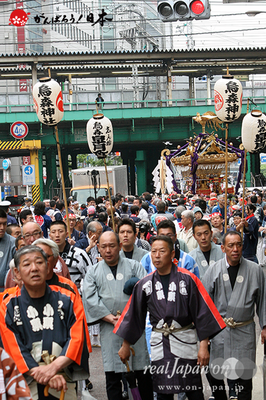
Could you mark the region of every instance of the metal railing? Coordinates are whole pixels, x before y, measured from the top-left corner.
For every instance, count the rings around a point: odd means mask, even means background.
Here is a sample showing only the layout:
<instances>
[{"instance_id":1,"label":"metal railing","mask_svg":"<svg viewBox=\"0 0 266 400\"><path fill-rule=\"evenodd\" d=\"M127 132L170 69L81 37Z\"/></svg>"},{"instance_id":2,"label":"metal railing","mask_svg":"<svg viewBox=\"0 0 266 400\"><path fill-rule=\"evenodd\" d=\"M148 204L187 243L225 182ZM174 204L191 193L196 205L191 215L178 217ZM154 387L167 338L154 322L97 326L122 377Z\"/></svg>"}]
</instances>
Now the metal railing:
<instances>
[{"instance_id":1,"label":"metal railing","mask_svg":"<svg viewBox=\"0 0 266 400\"><path fill-rule=\"evenodd\" d=\"M202 98L185 98L183 99L168 99L158 100L128 101L118 101L104 102L103 108L104 110L135 109L141 110L143 108L154 108L177 107L204 106L214 106L214 99ZM32 104L6 104L4 105L0 105L0 113L35 112L34 105ZM95 111L96 107L95 102L83 102L69 103L65 102L64 105L65 111L79 111L88 110ZM253 99L256 104L266 104L266 96L262 96ZM247 98L243 98L243 104L247 104Z\"/></svg>"}]
</instances>

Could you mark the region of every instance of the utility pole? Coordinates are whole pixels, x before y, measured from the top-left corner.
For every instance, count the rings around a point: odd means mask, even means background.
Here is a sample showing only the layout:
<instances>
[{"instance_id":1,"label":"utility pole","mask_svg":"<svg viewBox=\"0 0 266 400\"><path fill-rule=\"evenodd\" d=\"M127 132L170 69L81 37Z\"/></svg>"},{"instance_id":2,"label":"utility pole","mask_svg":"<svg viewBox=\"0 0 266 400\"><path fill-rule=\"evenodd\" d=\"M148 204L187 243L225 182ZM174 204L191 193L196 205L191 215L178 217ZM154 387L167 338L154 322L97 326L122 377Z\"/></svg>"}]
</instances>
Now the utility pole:
<instances>
[{"instance_id":1,"label":"utility pole","mask_svg":"<svg viewBox=\"0 0 266 400\"><path fill-rule=\"evenodd\" d=\"M136 8L135 4L129 4L126 6L120 6L118 14L128 14L131 21L134 22L136 15L141 18L141 22L138 24L136 20L135 26L131 28L125 29L119 32L121 38L127 41L131 46L131 51L137 50L138 40L144 39L147 47L150 44L156 48L158 47L158 40L153 38L145 29L145 18L141 11ZM137 63L132 65L133 89L133 97L135 102L134 107L138 107L140 103L136 103L139 101L139 78L138 67ZM158 80L156 82L158 88ZM161 99L161 93L159 98ZM161 90L159 87L159 91Z\"/></svg>"}]
</instances>

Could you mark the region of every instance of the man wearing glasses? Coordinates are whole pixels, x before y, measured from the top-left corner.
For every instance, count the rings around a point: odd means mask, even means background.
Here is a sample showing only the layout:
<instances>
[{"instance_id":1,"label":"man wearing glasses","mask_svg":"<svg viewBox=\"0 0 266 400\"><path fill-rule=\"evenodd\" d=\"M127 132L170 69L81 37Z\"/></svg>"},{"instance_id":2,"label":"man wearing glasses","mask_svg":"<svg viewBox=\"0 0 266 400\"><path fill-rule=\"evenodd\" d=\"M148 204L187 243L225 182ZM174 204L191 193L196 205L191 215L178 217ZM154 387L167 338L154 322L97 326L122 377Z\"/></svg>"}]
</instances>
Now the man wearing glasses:
<instances>
[{"instance_id":1,"label":"man wearing glasses","mask_svg":"<svg viewBox=\"0 0 266 400\"><path fill-rule=\"evenodd\" d=\"M37 239L43 237L43 233L41 229L39 224L35 222L27 222L27 223L23 225L22 232L24 241L26 246L29 245L30 245Z\"/></svg>"},{"instance_id":2,"label":"man wearing glasses","mask_svg":"<svg viewBox=\"0 0 266 400\"><path fill-rule=\"evenodd\" d=\"M25 224L24 223L22 230L23 238L26 246L29 245L33 244L36 240L41 238L43 237L43 233L38 223L34 222L29 222ZM58 260L54 269L54 272L60 276L66 277L66 278L70 279L70 275L67 267L63 259L59 256Z\"/></svg>"}]
</instances>

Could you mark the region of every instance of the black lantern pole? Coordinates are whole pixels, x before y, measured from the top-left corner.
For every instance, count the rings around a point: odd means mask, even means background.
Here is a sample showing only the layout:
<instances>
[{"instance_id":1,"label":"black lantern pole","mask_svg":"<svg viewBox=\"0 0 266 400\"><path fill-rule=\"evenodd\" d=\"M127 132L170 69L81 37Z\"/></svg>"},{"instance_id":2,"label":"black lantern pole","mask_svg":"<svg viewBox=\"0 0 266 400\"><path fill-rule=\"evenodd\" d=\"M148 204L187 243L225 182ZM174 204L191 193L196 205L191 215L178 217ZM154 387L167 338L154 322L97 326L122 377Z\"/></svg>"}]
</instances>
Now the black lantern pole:
<instances>
[{"instance_id":1,"label":"black lantern pole","mask_svg":"<svg viewBox=\"0 0 266 400\"><path fill-rule=\"evenodd\" d=\"M226 123L225 141L226 154L225 155L225 234L227 231L227 200L228 182L228 123Z\"/></svg>"},{"instance_id":2,"label":"black lantern pole","mask_svg":"<svg viewBox=\"0 0 266 400\"><path fill-rule=\"evenodd\" d=\"M113 228L114 233L115 231L115 224L114 219L113 206L111 197L109 181L107 168L106 159L107 158L104 158L104 162L106 177L107 184L108 194L111 210L111 216Z\"/></svg>"}]
</instances>

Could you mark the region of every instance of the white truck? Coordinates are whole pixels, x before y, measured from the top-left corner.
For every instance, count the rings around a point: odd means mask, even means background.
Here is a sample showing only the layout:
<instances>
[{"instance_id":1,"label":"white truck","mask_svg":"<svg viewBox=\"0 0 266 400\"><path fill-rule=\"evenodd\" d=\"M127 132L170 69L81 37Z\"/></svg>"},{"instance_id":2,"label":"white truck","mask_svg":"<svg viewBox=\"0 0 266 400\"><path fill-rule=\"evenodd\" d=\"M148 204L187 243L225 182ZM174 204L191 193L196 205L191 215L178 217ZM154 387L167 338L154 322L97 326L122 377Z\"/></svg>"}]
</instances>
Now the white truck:
<instances>
[{"instance_id":1,"label":"white truck","mask_svg":"<svg viewBox=\"0 0 266 400\"><path fill-rule=\"evenodd\" d=\"M106 196L108 195L107 183L106 176L105 167L89 167L85 168L76 169L72 170L72 183L71 196L77 201L81 204L86 204L86 199L91 196L93 197ZM117 193L121 193L123 196L128 194L127 165L118 165L116 166L108 166L107 169L109 183L110 187L111 195L115 195Z\"/></svg>"}]
</instances>

